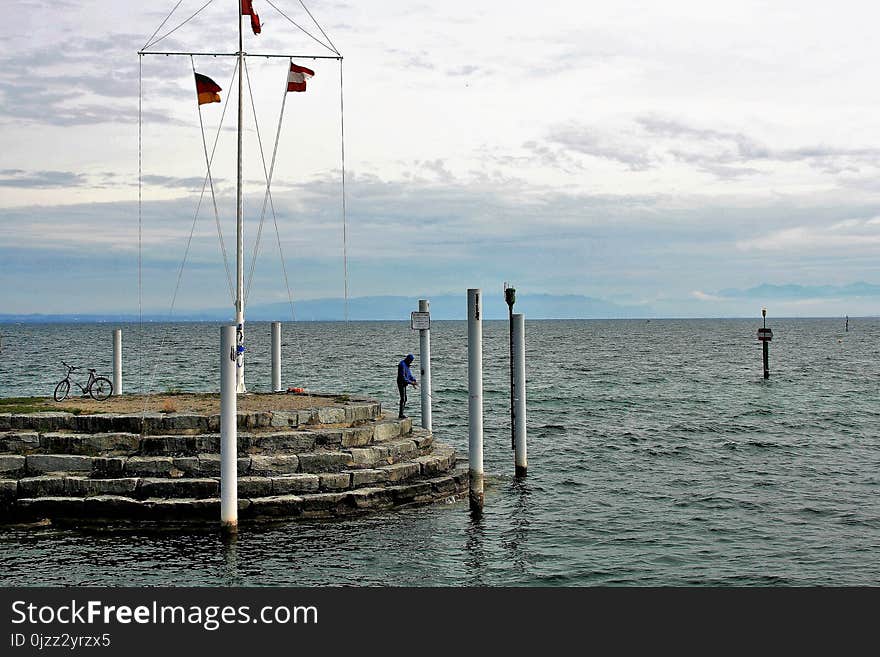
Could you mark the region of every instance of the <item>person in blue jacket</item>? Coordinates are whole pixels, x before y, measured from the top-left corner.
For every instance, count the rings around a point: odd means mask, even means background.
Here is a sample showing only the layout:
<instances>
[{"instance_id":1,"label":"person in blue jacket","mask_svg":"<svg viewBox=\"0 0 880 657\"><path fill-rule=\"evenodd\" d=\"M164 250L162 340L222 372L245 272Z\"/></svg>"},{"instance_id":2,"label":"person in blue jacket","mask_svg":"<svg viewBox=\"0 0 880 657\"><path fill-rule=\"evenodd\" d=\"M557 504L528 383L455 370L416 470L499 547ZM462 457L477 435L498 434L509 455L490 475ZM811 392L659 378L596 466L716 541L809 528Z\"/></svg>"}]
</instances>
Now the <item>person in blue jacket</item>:
<instances>
[{"instance_id":1,"label":"person in blue jacket","mask_svg":"<svg viewBox=\"0 0 880 657\"><path fill-rule=\"evenodd\" d=\"M406 390L409 385L416 386L418 385L417 381L410 369L410 365L414 360L414 354L408 354L404 359L399 362L397 370L397 384L400 396L399 409L399 419L406 418L404 410L407 400Z\"/></svg>"}]
</instances>

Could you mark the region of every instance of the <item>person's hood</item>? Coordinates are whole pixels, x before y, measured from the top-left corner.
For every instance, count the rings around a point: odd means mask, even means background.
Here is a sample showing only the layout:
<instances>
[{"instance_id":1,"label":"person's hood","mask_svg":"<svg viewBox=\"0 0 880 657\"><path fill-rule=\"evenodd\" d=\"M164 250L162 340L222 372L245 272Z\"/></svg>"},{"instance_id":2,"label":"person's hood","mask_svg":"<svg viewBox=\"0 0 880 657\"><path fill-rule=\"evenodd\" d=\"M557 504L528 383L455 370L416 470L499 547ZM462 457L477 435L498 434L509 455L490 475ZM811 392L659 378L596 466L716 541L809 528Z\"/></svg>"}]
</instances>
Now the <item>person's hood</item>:
<instances>
[{"instance_id":1,"label":"person's hood","mask_svg":"<svg viewBox=\"0 0 880 657\"><path fill-rule=\"evenodd\" d=\"M407 364L412 363L414 360L414 355L412 354L408 354L404 359Z\"/></svg>"}]
</instances>

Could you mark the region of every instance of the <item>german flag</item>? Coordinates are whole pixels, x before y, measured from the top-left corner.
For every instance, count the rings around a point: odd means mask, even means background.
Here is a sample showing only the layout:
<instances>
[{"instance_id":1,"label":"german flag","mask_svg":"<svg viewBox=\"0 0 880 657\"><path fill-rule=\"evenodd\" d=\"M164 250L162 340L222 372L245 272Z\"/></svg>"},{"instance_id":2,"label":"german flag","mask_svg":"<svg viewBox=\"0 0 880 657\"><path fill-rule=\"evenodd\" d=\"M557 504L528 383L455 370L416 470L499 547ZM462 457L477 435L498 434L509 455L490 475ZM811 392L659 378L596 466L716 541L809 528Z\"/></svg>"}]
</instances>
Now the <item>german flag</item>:
<instances>
[{"instance_id":1,"label":"german flag","mask_svg":"<svg viewBox=\"0 0 880 657\"><path fill-rule=\"evenodd\" d=\"M207 103L218 102L222 102L219 94L221 87L208 77L195 72L195 79L199 105Z\"/></svg>"}]
</instances>

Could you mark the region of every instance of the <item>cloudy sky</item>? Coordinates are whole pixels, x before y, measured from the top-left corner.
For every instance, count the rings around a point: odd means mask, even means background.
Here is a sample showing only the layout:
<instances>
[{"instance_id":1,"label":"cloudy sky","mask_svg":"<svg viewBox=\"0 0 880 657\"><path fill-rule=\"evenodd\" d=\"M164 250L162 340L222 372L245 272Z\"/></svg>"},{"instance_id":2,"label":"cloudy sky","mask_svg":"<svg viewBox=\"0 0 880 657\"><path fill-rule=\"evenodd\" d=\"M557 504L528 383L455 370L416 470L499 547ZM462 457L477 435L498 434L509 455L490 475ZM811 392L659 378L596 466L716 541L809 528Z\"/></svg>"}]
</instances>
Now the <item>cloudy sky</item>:
<instances>
[{"instance_id":1,"label":"cloudy sky","mask_svg":"<svg viewBox=\"0 0 880 657\"><path fill-rule=\"evenodd\" d=\"M623 305L642 305L663 316L755 316L766 303L774 315L877 315L880 299L880 91L876 80L878 5L869 2L805 3L786 0L725 2L633 0L523 3L504 1L313 0L306 4L343 57L349 295L441 295L478 287L499 293L504 280L514 281L520 294L581 294ZM177 0L144 3L55 0L17 0L14 18L0 27L0 260L1 312L136 312L138 307L138 125L139 65L143 92L141 247L143 306L152 312L168 309L184 253L188 253L176 304L181 309L217 308L232 303L211 195L198 206L205 175L205 153L193 86L193 68L218 82L224 103L201 106L207 150L217 143L212 169L220 229L234 273L235 85L233 58L137 56ZM341 297L344 289L340 130L340 66L333 60L304 57L333 54L298 0L253 0L264 26L260 37L245 30L246 52L303 55L295 61L316 70L307 92L287 95L273 178L273 205L294 299ZM257 129L268 166L272 156L286 73L286 60L249 58L247 72L258 120L246 89L245 195L247 271L262 214L265 180ZM177 30L206 0L183 0L154 38L173 32L149 51L233 52L237 44L237 0L215 0ZM286 300L271 207L267 208L249 303Z\"/></svg>"}]
</instances>

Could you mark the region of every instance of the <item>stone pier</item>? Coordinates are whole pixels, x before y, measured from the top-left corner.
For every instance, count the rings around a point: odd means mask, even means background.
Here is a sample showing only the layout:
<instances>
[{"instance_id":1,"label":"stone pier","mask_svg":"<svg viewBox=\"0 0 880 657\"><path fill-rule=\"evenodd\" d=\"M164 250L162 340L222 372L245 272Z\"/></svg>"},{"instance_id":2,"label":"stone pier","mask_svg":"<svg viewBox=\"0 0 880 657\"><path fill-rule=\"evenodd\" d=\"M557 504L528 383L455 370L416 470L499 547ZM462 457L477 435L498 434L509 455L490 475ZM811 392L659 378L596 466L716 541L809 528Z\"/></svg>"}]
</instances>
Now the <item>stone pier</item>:
<instances>
[{"instance_id":1,"label":"stone pier","mask_svg":"<svg viewBox=\"0 0 880 657\"><path fill-rule=\"evenodd\" d=\"M219 412L78 413L76 412L0 413L0 523L40 520L120 520L132 522L218 520L220 511L219 489L220 459ZM467 487L467 469L457 469L455 449L435 441L431 432L413 427L411 419L386 418L377 401L322 395L316 407L240 412L238 416L238 460L239 520L331 518L458 497Z\"/></svg>"}]
</instances>

